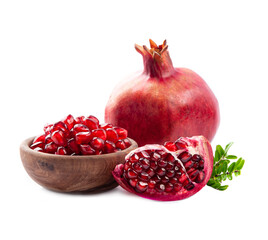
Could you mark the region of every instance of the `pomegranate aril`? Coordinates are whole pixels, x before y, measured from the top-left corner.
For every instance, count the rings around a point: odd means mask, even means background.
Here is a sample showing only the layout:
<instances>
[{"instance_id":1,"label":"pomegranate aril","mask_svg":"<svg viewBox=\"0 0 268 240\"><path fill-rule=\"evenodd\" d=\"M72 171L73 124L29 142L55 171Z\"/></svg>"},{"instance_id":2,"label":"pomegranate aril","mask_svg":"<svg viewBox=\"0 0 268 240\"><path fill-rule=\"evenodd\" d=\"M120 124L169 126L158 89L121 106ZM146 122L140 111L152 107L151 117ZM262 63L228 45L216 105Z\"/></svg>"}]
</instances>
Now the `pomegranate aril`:
<instances>
[{"instance_id":1,"label":"pomegranate aril","mask_svg":"<svg viewBox=\"0 0 268 240\"><path fill-rule=\"evenodd\" d=\"M92 147L96 150L102 150L104 146L104 140L100 138L96 137L94 137L90 142L91 147Z\"/></svg>"},{"instance_id":2,"label":"pomegranate aril","mask_svg":"<svg viewBox=\"0 0 268 240\"><path fill-rule=\"evenodd\" d=\"M127 148L132 145L131 144L131 143L129 139L128 138L124 138L126 139L123 139L124 143L125 143L126 147Z\"/></svg>"},{"instance_id":3,"label":"pomegranate aril","mask_svg":"<svg viewBox=\"0 0 268 240\"><path fill-rule=\"evenodd\" d=\"M147 170L150 166L150 161L148 159L144 158L140 158L139 161L143 168L143 169Z\"/></svg>"},{"instance_id":4,"label":"pomegranate aril","mask_svg":"<svg viewBox=\"0 0 268 240\"><path fill-rule=\"evenodd\" d=\"M49 142L51 143L46 144L44 148L45 152L48 153L55 153L57 149L57 145L53 142Z\"/></svg>"},{"instance_id":5,"label":"pomegranate aril","mask_svg":"<svg viewBox=\"0 0 268 240\"><path fill-rule=\"evenodd\" d=\"M170 162L168 162L166 168L166 170L172 170L174 168L174 164Z\"/></svg>"},{"instance_id":6,"label":"pomegranate aril","mask_svg":"<svg viewBox=\"0 0 268 240\"><path fill-rule=\"evenodd\" d=\"M190 160L188 161L184 164L184 166L186 169L187 170L188 170L193 166L194 162Z\"/></svg>"},{"instance_id":7,"label":"pomegranate aril","mask_svg":"<svg viewBox=\"0 0 268 240\"><path fill-rule=\"evenodd\" d=\"M174 184L178 182L178 179L175 177L174 177L170 179L170 181L173 185Z\"/></svg>"},{"instance_id":8,"label":"pomegranate aril","mask_svg":"<svg viewBox=\"0 0 268 240\"><path fill-rule=\"evenodd\" d=\"M141 158L145 158L149 159L150 157L150 156L146 151L142 151L138 153L138 156Z\"/></svg>"},{"instance_id":9,"label":"pomegranate aril","mask_svg":"<svg viewBox=\"0 0 268 240\"><path fill-rule=\"evenodd\" d=\"M34 149L38 147L43 149L44 145L44 143L40 141L38 142L33 143L30 147L32 149Z\"/></svg>"},{"instance_id":10,"label":"pomegranate aril","mask_svg":"<svg viewBox=\"0 0 268 240\"><path fill-rule=\"evenodd\" d=\"M159 192L164 192L165 190L165 185L163 184L156 184L156 185L155 189Z\"/></svg>"},{"instance_id":11,"label":"pomegranate aril","mask_svg":"<svg viewBox=\"0 0 268 240\"><path fill-rule=\"evenodd\" d=\"M81 132L89 132L90 131L88 127L86 125L82 124L75 124L73 128L73 131L75 134Z\"/></svg>"},{"instance_id":12,"label":"pomegranate aril","mask_svg":"<svg viewBox=\"0 0 268 240\"><path fill-rule=\"evenodd\" d=\"M51 137L52 141L58 145L61 146L67 146L67 141L65 136L63 132L59 130L55 130L57 131L52 132Z\"/></svg>"},{"instance_id":13,"label":"pomegranate aril","mask_svg":"<svg viewBox=\"0 0 268 240\"><path fill-rule=\"evenodd\" d=\"M185 189L189 191L193 189L194 188L194 184L191 182L184 186Z\"/></svg>"},{"instance_id":14,"label":"pomegranate aril","mask_svg":"<svg viewBox=\"0 0 268 240\"><path fill-rule=\"evenodd\" d=\"M205 173L203 171L199 171L199 173L196 178L195 181L196 183L200 183L204 180L205 176Z\"/></svg>"},{"instance_id":15,"label":"pomegranate aril","mask_svg":"<svg viewBox=\"0 0 268 240\"><path fill-rule=\"evenodd\" d=\"M153 174L155 174L153 169L151 168L150 168L146 170L146 173L151 177L155 175Z\"/></svg>"},{"instance_id":16,"label":"pomegranate aril","mask_svg":"<svg viewBox=\"0 0 268 240\"><path fill-rule=\"evenodd\" d=\"M115 148L116 148L115 144L112 142L107 140L106 142L105 140L104 148L104 152L107 153L111 153L115 152Z\"/></svg>"},{"instance_id":17,"label":"pomegranate aril","mask_svg":"<svg viewBox=\"0 0 268 240\"><path fill-rule=\"evenodd\" d=\"M165 142L164 145L169 151L176 151L177 149L176 145L172 142Z\"/></svg>"},{"instance_id":18,"label":"pomegranate aril","mask_svg":"<svg viewBox=\"0 0 268 240\"><path fill-rule=\"evenodd\" d=\"M124 165L124 169L126 172L129 168L130 170L131 165L131 162L129 161L127 163L126 161Z\"/></svg>"},{"instance_id":19,"label":"pomegranate aril","mask_svg":"<svg viewBox=\"0 0 268 240\"><path fill-rule=\"evenodd\" d=\"M180 183L184 183L187 179L187 177L185 173L181 174L181 175L178 180Z\"/></svg>"},{"instance_id":20,"label":"pomegranate aril","mask_svg":"<svg viewBox=\"0 0 268 240\"><path fill-rule=\"evenodd\" d=\"M190 153L186 152L183 152L179 155L179 159L184 163L185 163L191 159L192 155Z\"/></svg>"},{"instance_id":21,"label":"pomegranate aril","mask_svg":"<svg viewBox=\"0 0 268 240\"><path fill-rule=\"evenodd\" d=\"M199 171L197 170L195 170L190 173L188 173L189 177L193 182L199 173Z\"/></svg>"},{"instance_id":22,"label":"pomegranate aril","mask_svg":"<svg viewBox=\"0 0 268 240\"><path fill-rule=\"evenodd\" d=\"M75 121L74 117L70 114L69 115L65 117L62 121L66 124L67 128L70 130L72 129L75 123Z\"/></svg>"},{"instance_id":23,"label":"pomegranate aril","mask_svg":"<svg viewBox=\"0 0 268 240\"><path fill-rule=\"evenodd\" d=\"M65 148L61 146L59 148L58 146L56 153L54 154L59 155L67 155L67 152Z\"/></svg>"},{"instance_id":24,"label":"pomegranate aril","mask_svg":"<svg viewBox=\"0 0 268 240\"><path fill-rule=\"evenodd\" d=\"M167 165L167 161L166 161L162 159L158 161L158 166L161 167L166 167Z\"/></svg>"},{"instance_id":25,"label":"pomegranate aril","mask_svg":"<svg viewBox=\"0 0 268 240\"><path fill-rule=\"evenodd\" d=\"M84 121L85 117L83 116L78 116L80 117L76 117L75 120L75 124L84 124Z\"/></svg>"},{"instance_id":26,"label":"pomegranate aril","mask_svg":"<svg viewBox=\"0 0 268 240\"><path fill-rule=\"evenodd\" d=\"M51 138L51 136L49 133L47 136L46 134L45 140L45 144L47 144L53 142Z\"/></svg>"},{"instance_id":27,"label":"pomegranate aril","mask_svg":"<svg viewBox=\"0 0 268 240\"><path fill-rule=\"evenodd\" d=\"M94 117L96 116L91 115L87 117L87 118L92 120L97 123L98 127L99 126L99 122L98 118Z\"/></svg>"},{"instance_id":28,"label":"pomegranate aril","mask_svg":"<svg viewBox=\"0 0 268 240\"><path fill-rule=\"evenodd\" d=\"M147 182L150 178L149 174L145 172L143 172L139 175L139 179L144 181Z\"/></svg>"},{"instance_id":29,"label":"pomegranate aril","mask_svg":"<svg viewBox=\"0 0 268 240\"><path fill-rule=\"evenodd\" d=\"M55 123L50 131L51 132L55 132L53 131L59 130L63 132L67 132L68 131L68 127L67 126L64 122L60 121L56 123Z\"/></svg>"},{"instance_id":30,"label":"pomegranate aril","mask_svg":"<svg viewBox=\"0 0 268 240\"><path fill-rule=\"evenodd\" d=\"M136 179L130 179L129 182L132 187L136 187L138 180Z\"/></svg>"},{"instance_id":31,"label":"pomegranate aril","mask_svg":"<svg viewBox=\"0 0 268 240\"><path fill-rule=\"evenodd\" d=\"M77 154L81 153L80 152L80 150L79 146L76 142L74 138L70 138L72 139L69 139L68 144L69 149L73 152Z\"/></svg>"},{"instance_id":32,"label":"pomegranate aril","mask_svg":"<svg viewBox=\"0 0 268 240\"><path fill-rule=\"evenodd\" d=\"M106 140L107 137L106 132L104 129L96 129L92 130L92 138L95 137L102 138L100 139Z\"/></svg>"},{"instance_id":33,"label":"pomegranate aril","mask_svg":"<svg viewBox=\"0 0 268 240\"><path fill-rule=\"evenodd\" d=\"M106 129L107 140L111 141L115 143L118 141L118 136L116 131L112 128L107 128L109 129Z\"/></svg>"},{"instance_id":34,"label":"pomegranate aril","mask_svg":"<svg viewBox=\"0 0 268 240\"><path fill-rule=\"evenodd\" d=\"M88 144L82 144L80 145L81 153L84 155L93 155L95 154L95 150Z\"/></svg>"},{"instance_id":35,"label":"pomegranate aril","mask_svg":"<svg viewBox=\"0 0 268 240\"><path fill-rule=\"evenodd\" d=\"M174 163L175 161L175 157L171 154L169 153L165 158L166 161L169 162Z\"/></svg>"},{"instance_id":36,"label":"pomegranate aril","mask_svg":"<svg viewBox=\"0 0 268 240\"><path fill-rule=\"evenodd\" d=\"M40 135L36 137L35 138L33 141L33 143L39 142L43 142L44 144L46 135L44 134L42 135Z\"/></svg>"},{"instance_id":37,"label":"pomegranate aril","mask_svg":"<svg viewBox=\"0 0 268 240\"><path fill-rule=\"evenodd\" d=\"M157 183L159 183L161 180L162 179L158 176L156 175L151 178L151 179Z\"/></svg>"},{"instance_id":38,"label":"pomegranate aril","mask_svg":"<svg viewBox=\"0 0 268 240\"><path fill-rule=\"evenodd\" d=\"M204 169L204 160L202 159L200 159L199 164L199 168L200 170Z\"/></svg>"},{"instance_id":39,"label":"pomegranate aril","mask_svg":"<svg viewBox=\"0 0 268 240\"><path fill-rule=\"evenodd\" d=\"M132 162L133 163L138 162L139 158L137 154L132 154L129 159L131 163Z\"/></svg>"},{"instance_id":40,"label":"pomegranate aril","mask_svg":"<svg viewBox=\"0 0 268 240\"><path fill-rule=\"evenodd\" d=\"M91 133L89 132L78 132L75 136L75 140L77 144L85 144L89 143L89 142L91 139Z\"/></svg>"},{"instance_id":41,"label":"pomegranate aril","mask_svg":"<svg viewBox=\"0 0 268 240\"><path fill-rule=\"evenodd\" d=\"M148 183L140 181L138 181L135 189L139 192L145 192L146 191L148 187Z\"/></svg>"},{"instance_id":42,"label":"pomegranate aril","mask_svg":"<svg viewBox=\"0 0 268 240\"><path fill-rule=\"evenodd\" d=\"M136 162L136 163L133 164L133 168L137 173L141 173L143 169L141 165L140 164Z\"/></svg>"},{"instance_id":43,"label":"pomegranate aril","mask_svg":"<svg viewBox=\"0 0 268 240\"><path fill-rule=\"evenodd\" d=\"M175 141L175 144L178 150L185 149L187 147L187 143L181 140L182 139L177 139L179 140Z\"/></svg>"},{"instance_id":44,"label":"pomegranate aril","mask_svg":"<svg viewBox=\"0 0 268 240\"><path fill-rule=\"evenodd\" d=\"M173 170L168 170L166 174L170 179L172 177L175 176L175 171Z\"/></svg>"},{"instance_id":45,"label":"pomegranate aril","mask_svg":"<svg viewBox=\"0 0 268 240\"><path fill-rule=\"evenodd\" d=\"M166 172L167 171L163 168L159 168L156 170L156 174L161 177L162 176L164 176Z\"/></svg>"},{"instance_id":46,"label":"pomegranate aril","mask_svg":"<svg viewBox=\"0 0 268 240\"><path fill-rule=\"evenodd\" d=\"M163 176L161 179L162 184L163 183L165 183L169 182L169 178L167 176Z\"/></svg>"},{"instance_id":47,"label":"pomegranate aril","mask_svg":"<svg viewBox=\"0 0 268 240\"><path fill-rule=\"evenodd\" d=\"M120 140L115 143L116 147L117 148L122 150L126 149L126 143L125 145L124 141Z\"/></svg>"},{"instance_id":48,"label":"pomegranate aril","mask_svg":"<svg viewBox=\"0 0 268 240\"><path fill-rule=\"evenodd\" d=\"M109 128L112 128L113 126L113 125L108 123L104 123L100 125L100 128L105 129L105 130Z\"/></svg>"},{"instance_id":49,"label":"pomegranate aril","mask_svg":"<svg viewBox=\"0 0 268 240\"><path fill-rule=\"evenodd\" d=\"M94 120L87 118L85 118L84 123L85 127L86 126L91 130L97 129L99 127L98 122L97 124Z\"/></svg>"},{"instance_id":50,"label":"pomegranate aril","mask_svg":"<svg viewBox=\"0 0 268 240\"><path fill-rule=\"evenodd\" d=\"M198 154L194 154L192 157L192 160L195 161L199 161L201 158Z\"/></svg>"},{"instance_id":51,"label":"pomegranate aril","mask_svg":"<svg viewBox=\"0 0 268 240\"><path fill-rule=\"evenodd\" d=\"M173 184L171 183L167 183L165 186L165 191L167 192L171 192L173 189Z\"/></svg>"},{"instance_id":52,"label":"pomegranate aril","mask_svg":"<svg viewBox=\"0 0 268 240\"><path fill-rule=\"evenodd\" d=\"M156 184L156 182L154 180L150 179L148 185L149 188L154 188Z\"/></svg>"},{"instance_id":53,"label":"pomegranate aril","mask_svg":"<svg viewBox=\"0 0 268 240\"><path fill-rule=\"evenodd\" d=\"M123 139L127 138L128 133L126 129L118 127L114 127L115 131L117 132L118 136L119 139Z\"/></svg>"},{"instance_id":54,"label":"pomegranate aril","mask_svg":"<svg viewBox=\"0 0 268 240\"><path fill-rule=\"evenodd\" d=\"M130 169L127 171L127 175L129 179L132 179L137 178L138 175L137 174L134 170Z\"/></svg>"},{"instance_id":55,"label":"pomegranate aril","mask_svg":"<svg viewBox=\"0 0 268 240\"><path fill-rule=\"evenodd\" d=\"M150 167L154 170L156 170L158 167L157 162L155 161L150 161Z\"/></svg>"},{"instance_id":56,"label":"pomegranate aril","mask_svg":"<svg viewBox=\"0 0 268 240\"><path fill-rule=\"evenodd\" d=\"M176 191L177 192L181 190L182 188L182 184L178 183L174 183L174 189L173 187L174 191Z\"/></svg>"},{"instance_id":57,"label":"pomegranate aril","mask_svg":"<svg viewBox=\"0 0 268 240\"><path fill-rule=\"evenodd\" d=\"M51 133L50 132L51 128L52 130L53 124L47 124L44 126L44 130L45 134Z\"/></svg>"},{"instance_id":58,"label":"pomegranate aril","mask_svg":"<svg viewBox=\"0 0 268 240\"><path fill-rule=\"evenodd\" d=\"M37 147L32 150L39 152L44 152L44 150L42 149L43 148Z\"/></svg>"},{"instance_id":59,"label":"pomegranate aril","mask_svg":"<svg viewBox=\"0 0 268 240\"><path fill-rule=\"evenodd\" d=\"M152 152L150 156L151 160L155 161L159 161L157 160L161 159L161 155L155 152Z\"/></svg>"}]
</instances>

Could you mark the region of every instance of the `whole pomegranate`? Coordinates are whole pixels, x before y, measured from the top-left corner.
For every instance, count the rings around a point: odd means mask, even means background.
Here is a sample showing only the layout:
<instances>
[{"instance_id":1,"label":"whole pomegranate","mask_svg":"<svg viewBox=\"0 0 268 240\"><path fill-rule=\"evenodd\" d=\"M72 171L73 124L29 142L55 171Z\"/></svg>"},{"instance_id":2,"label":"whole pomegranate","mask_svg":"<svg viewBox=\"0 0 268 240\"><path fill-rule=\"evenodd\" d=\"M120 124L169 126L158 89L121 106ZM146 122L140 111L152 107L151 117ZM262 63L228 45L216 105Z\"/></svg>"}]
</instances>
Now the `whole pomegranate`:
<instances>
[{"instance_id":1,"label":"whole pomegranate","mask_svg":"<svg viewBox=\"0 0 268 240\"><path fill-rule=\"evenodd\" d=\"M213 155L211 146L208 140L202 136L196 136L191 138L180 138L175 142L168 142L164 145L146 145L143 147L138 148L129 153L126 157L125 163L117 165L113 172L113 175L116 181L126 190L142 197L156 200L165 201L181 200L191 196L203 188L207 183L212 173L213 167Z\"/></svg>"},{"instance_id":2,"label":"whole pomegranate","mask_svg":"<svg viewBox=\"0 0 268 240\"><path fill-rule=\"evenodd\" d=\"M202 135L211 141L215 134L219 124L220 116L218 103L216 98L211 90L202 78L191 70L183 68L174 68L167 49L166 41L161 45L158 46L150 39L151 50L144 46L135 45L136 50L143 56L144 70L140 75L134 76L116 87L110 97L105 110L105 121L124 128L128 130L129 137L133 138L140 146L147 144L162 144L168 140L175 141L178 137L185 136L191 137L197 135Z\"/></svg>"}]
</instances>

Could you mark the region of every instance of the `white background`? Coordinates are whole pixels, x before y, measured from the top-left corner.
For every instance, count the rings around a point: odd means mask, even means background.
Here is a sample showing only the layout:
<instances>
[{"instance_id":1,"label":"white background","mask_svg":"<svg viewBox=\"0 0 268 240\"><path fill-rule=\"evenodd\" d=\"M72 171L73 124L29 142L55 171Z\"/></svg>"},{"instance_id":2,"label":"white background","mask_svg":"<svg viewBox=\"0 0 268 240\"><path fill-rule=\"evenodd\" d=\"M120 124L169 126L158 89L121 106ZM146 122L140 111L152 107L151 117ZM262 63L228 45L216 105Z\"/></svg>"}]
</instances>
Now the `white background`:
<instances>
[{"instance_id":1,"label":"white background","mask_svg":"<svg viewBox=\"0 0 268 240\"><path fill-rule=\"evenodd\" d=\"M268 16L265 1L117 1L27 1L9 1L0 1L0 82L1 121L0 142L1 153L0 180L1 191L0 204L0 239L172 239L184 238L191 239L240 239L244 237L258 239L267 239L267 160L267 127L268 37L267 30ZM141 56L134 50L134 43L147 44L150 37L159 44L166 38L174 66L190 68L203 77L217 96L221 111L221 123L217 134L212 143L213 148L218 144L226 145L230 140L236 142L229 152L247 159L241 176L232 181L228 190L223 193L207 187L192 197L183 201L167 202L150 201L127 193L118 187L112 191L95 195L62 194L49 191L44 189L31 180L24 170L19 157L19 145L26 138L41 133L44 123L55 122L70 113L76 116L94 114L103 122L105 105L113 87L126 76L143 68Z\"/></svg>"}]
</instances>

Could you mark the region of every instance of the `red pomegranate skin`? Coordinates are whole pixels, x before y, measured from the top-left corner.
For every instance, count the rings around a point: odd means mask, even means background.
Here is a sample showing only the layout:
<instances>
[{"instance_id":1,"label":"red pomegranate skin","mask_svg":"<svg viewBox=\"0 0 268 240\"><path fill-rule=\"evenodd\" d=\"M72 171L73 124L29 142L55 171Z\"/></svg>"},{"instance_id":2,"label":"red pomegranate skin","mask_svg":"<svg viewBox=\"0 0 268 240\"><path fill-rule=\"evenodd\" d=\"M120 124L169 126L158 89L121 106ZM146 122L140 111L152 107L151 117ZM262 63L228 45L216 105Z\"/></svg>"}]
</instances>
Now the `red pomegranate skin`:
<instances>
[{"instance_id":1,"label":"red pomegranate skin","mask_svg":"<svg viewBox=\"0 0 268 240\"><path fill-rule=\"evenodd\" d=\"M146 52L159 51L164 48L166 43L153 49L151 41L151 48L149 51L144 45L143 50L140 46L136 45L136 50L141 53L144 59L144 72L122 82L114 89L106 106L105 113L105 121L124 128L128 130L129 136L137 141L140 146L147 144L161 144L169 140L174 141L180 137L189 137L198 135L202 135L211 141L216 133L220 120L220 115L218 102L214 94L204 80L197 73L185 68L173 68L172 63L167 50L160 52L160 56L152 56Z\"/></svg>"}]
</instances>

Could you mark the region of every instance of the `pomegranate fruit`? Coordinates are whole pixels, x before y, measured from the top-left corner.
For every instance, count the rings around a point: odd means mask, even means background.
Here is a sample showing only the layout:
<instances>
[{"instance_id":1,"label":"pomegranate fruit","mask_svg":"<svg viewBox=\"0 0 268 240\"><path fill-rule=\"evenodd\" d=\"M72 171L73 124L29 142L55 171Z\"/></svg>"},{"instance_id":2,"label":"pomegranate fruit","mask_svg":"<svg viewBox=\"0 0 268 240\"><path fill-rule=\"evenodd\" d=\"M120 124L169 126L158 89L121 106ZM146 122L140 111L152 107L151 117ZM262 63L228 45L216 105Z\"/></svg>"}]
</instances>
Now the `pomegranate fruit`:
<instances>
[{"instance_id":1,"label":"pomegranate fruit","mask_svg":"<svg viewBox=\"0 0 268 240\"><path fill-rule=\"evenodd\" d=\"M47 124L44 128L44 134L36 137L30 147L35 151L49 153L59 155L96 155L115 152L123 150L129 147L131 144L127 137L128 133L125 129L106 123L100 125L98 119L91 115L87 117L82 116L75 118L70 114L61 121L57 122L54 124Z\"/></svg>"},{"instance_id":2,"label":"pomegranate fruit","mask_svg":"<svg viewBox=\"0 0 268 240\"><path fill-rule=\"evenodd\" d=\"M131 77L117 86L112 93L106 106L105 113L105 121L115 125L120 126L128 130L129 137L133 138L141 146L147 144L162 144L168 140L174 141L179 137L189 137L197 135L202 135L211 141L215 134L218 127L220 118L218 102L212 91L202 78L194 72L185 68L174 68L168 51L166 41L161 45L158 46L150 39L151 50L144 46L135 45L136 50L142 55L144 64L144 70L140 75Z\"/></svg>"},{"instance_id":3,"label":"pomegranate fruit","mask_svg":"<svg viewBox=\"0 0 268 240\"><path fill-rule=\"evenodd\" d=\"M190 138L186 137L179 138L175 143L171 144L171 142L166 143L165 146L156 144L154 145L148 145L135 149L126 156L125 163L117 165L113 171L113 175L116 181L126 190L142 197L156 200L165 201L181 200L191 196L203 188L207 183L210 178L213 168L213 154L211 146L208 140L202 136L195 136Z\"/></svg>"}]
</instances>

